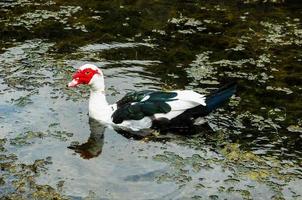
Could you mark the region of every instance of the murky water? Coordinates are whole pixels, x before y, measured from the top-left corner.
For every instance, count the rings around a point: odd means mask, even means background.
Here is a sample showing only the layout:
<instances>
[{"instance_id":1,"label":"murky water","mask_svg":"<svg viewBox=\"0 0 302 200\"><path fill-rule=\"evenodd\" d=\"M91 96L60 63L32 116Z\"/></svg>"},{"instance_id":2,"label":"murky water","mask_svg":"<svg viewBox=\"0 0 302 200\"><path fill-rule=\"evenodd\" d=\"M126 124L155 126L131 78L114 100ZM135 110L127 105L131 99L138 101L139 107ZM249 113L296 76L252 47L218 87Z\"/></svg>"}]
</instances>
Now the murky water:
<instances>
[{"instance_id":1,"label":"murky water","mask_svg":"<svg viewBox=\"0 0 302 200\"><path fill-rule=\"evenodd\" d=\"M0 2L0 194L1 199L210 199L302 199L302 173L301 164L302 120L302 27L301 23L302 7L300 1L270 1L266 3L259 1L140 1L54 1L10 0ZM130 91L146 89L193 89L200 92L210 92L221 84L236 79L239 84L238 92L229 104L207 117L209 126L203 127L197 135L187 136L169 134L150 137L140 140L121 135L88 119L88 87L70 89L65 87L76 67L87 62L95 64L103 69L106 79L108 101L114 102Z\"/></svg>"}]
</instances>

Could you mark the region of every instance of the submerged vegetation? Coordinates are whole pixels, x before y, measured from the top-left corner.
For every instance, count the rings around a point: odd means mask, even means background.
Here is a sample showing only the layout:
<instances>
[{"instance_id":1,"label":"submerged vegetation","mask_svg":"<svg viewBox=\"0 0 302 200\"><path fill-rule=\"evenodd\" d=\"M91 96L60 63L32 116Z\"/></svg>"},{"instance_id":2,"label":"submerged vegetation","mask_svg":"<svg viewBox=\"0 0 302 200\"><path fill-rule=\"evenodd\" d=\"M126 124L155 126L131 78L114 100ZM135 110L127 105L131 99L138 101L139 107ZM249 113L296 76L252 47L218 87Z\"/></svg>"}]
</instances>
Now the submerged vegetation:
<instances>
[{"instance_id":1,"label":"submerged vegetation","mask_svg":"<svg viewBox=\"0 0 302 200\"><path fill-rule=\"evenodd\" d=\"M297 0L243 0L219 1L105 1L17 0L0 2L0 199L205 199L301 199L302 173L301 169L302 115L302 47L302 4ZM227 105L207 117L208 126L202 127L199 133L191 136L155 134L151 137L141 141L125 137L110 129L98 128L88 123L87 108L88 87L82 87L72 90L65 87L76 67L87 62L93 63L102 68L106 77L108 99L113 103L129 91L145 89L191 89L207 93L217 88L223 83L234 80L238 82L238 92Z\"/></svg>"}]
</instances>

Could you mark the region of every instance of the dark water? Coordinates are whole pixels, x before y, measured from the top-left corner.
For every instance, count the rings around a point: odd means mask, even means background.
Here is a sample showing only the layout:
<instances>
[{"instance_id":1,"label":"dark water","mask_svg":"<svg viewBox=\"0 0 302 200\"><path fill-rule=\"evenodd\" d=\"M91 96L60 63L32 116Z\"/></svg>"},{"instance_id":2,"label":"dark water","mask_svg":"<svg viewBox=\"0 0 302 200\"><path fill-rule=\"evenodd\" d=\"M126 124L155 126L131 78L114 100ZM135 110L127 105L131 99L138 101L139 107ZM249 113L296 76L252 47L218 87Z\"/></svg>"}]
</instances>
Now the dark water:
<instances>
[{"instance_id":1,"label":"dark water","mask_svg":"<svg viewBox=\"0 0 302 200\"><path fill-rule=\"evenodd\" d=\"M302 5L299 1L262 1L191 1L78 1L74 0L60 1L5 0L0 2L0 199L207 199L302 199L302 173L301 164L302 118L302 27L301 23ZM108 101L115 102L128 91L146 89L193 89L200 92L210 92L223 83L236 79L239 83L238 92L229 104L208 117L209 127L192 136L160 135L138 140L123 136L88 119L88 88L67 89L66 84L77 67L87 62L95 64L103 69L106 79Z\"/></svg>"}]
</instances>

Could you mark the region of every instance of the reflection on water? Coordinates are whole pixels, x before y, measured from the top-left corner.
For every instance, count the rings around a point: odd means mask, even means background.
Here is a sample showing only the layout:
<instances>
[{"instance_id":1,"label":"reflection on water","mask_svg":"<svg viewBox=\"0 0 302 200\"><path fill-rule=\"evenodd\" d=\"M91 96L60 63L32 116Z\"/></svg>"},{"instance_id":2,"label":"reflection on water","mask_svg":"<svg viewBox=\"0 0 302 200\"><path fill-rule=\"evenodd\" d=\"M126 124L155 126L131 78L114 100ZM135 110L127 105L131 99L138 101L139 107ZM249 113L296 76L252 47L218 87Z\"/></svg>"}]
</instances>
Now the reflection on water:
<instances>
[{"instance_id":1,"label":"reflection on water","mask_svg":"<svg viewBox=\"0 0 302 200\"><path fill-rule=\"evenodd\" d=\"M171 199L301 199L302 176L301 171L302 112L301 101L302 87L301 76L302 48L301 1L256 1L232 0L223 2L166 0L160 1L103 1L19 0L0 2L0 105L0 198L17 199ZM72 90L65 87L75 69L87 61L103 68L107 89L107 97L111 104L130 91L148 89L191 89L207 93L217 88L219 84L235 79L239 82L238 94L231 99L230 103L207 117L208 127L193 135L162 134L137 140L87 119L89 88L83 87Z\"/></svg>"},{"instance_id":2,"label":"reflection on water","mask_svg":"<svg viewBox=\"0 0 302 200\"><path fill-rule=\"evenodd\" d=\"M98 156L102 153L102 149L104 144L104 134L106 126L91 118L89 118L90 134L88 139L87 142L80 144L72 144L67 148L73 149L76 153L80 154L81 157L85 159L90 159Z\"/></svg>"}]
</instances>

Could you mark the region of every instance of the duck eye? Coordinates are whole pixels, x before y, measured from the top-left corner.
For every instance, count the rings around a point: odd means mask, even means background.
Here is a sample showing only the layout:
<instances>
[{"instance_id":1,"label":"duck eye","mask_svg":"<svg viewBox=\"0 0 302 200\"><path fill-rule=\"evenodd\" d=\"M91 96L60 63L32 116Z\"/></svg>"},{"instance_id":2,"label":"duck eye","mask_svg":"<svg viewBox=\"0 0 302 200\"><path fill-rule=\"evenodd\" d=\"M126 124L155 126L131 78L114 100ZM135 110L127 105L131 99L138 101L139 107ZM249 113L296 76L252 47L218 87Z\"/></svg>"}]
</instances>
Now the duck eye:
<instances>
[{"instance_id":1,"label":"duck eye","mask_svg":"<svg viewBox=\"0 0 302 200\"><path fill-rule=\"evenodd\" d=\"M91 73L88 71L84 73L87 75L89 75Z\"/></svg>"}]
</instances>

